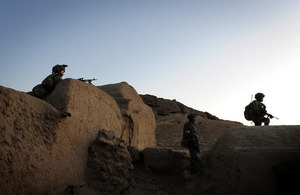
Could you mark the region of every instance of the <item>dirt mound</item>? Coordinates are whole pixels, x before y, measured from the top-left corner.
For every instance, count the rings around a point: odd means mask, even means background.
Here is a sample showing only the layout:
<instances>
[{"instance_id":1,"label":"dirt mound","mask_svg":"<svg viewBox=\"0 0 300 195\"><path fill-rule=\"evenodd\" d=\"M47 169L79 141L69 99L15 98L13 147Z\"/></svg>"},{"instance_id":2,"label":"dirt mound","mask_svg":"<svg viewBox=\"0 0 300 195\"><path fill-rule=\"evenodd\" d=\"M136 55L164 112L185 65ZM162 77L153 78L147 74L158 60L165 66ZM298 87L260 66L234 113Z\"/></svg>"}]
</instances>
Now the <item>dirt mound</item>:
<instances>
[{"instance_id":1,"label":"dirt mound","mask_svg":"<svg viewBox=\"0 0 300 195\"><path fill-rule=\"evenodd\" d=\"M120 138L121 136L130 146L134 146L140 150L142 150L147 147L156 147L155 131L156 127L155 117L151 108L145 104L134 88L124 81L120 83L101 86L98 87L109 94L115 99L119 106L121 111L124 123Z\"/></svg>"},{"instance_id":2,"label":"dirt mound","mask_svg":"<svg viewBox=\"0 0 300 195\"><path fill-rule=\"evenodd\" d=\"M116 135L120 137L123 123L120 110L116 102L112 97L95 86L71 79L67 79L60 82L55 89L47 99L49 103L31 96L25 93L17 91L0 86L0 130L0 154L0 194L54 194L61 193L69 183L81 185L84 181L84 175L87 159L87 152L88 148L97 135L99 129L110 129L114 131ZM70 112L73 116L66 118L62 118L61 110Z\"/></svg>"},{"instance_id":3,"label":"dirt mound","mask_svg":"<svg viewBox=\"0 0 300 195\"><path fill-rule=\"evenodd\" d=\"M153 109L153 112L157 115L164 116L172 114L177 114L179 113L184 114L188 114L192 113L196 114L201 117L213 120L220 120L219 118L207 112L204 112L196 110L192 108L188 107L181 103L176 101L177 100L170 100L162 98L158 98L158 97L151 95L147 94L145 95L140 95L144 102Z\"/></svg>"},{"instance_id":4,"label":"dirt mound","mask_svg":"<svg viewBox=\"0 0 300 195\"><path fill-rule=\"evenodd\" d=\"M190 191L196 194L206 193L207 194L224 194L225 191L228 194L293 194L299 194L300 176L300 126L269 126L267 127L238 127L228 130L220 139L210 154L206 163L205 176L198 179Z\"/></svg>"}]
</instances>

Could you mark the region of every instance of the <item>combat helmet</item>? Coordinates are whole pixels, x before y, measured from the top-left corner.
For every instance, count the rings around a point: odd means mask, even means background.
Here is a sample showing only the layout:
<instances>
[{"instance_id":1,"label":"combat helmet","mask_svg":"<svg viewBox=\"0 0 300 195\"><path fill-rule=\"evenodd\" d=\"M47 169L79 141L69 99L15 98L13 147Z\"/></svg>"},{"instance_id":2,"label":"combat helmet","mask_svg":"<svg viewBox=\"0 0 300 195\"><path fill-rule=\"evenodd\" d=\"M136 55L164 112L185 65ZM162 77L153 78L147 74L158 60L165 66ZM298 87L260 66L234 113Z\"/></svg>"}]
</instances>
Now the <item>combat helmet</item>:
<instances>
[{"instance_id":1,"label":"combat helmet","mask_svg":"<svg viewBox=\"0 0 300 195\"><path fill-rule=\"evenodd\" d=\"M52 69L52 73L59 73L61 71L65 71L65 67L67 67L69 66L64 64L62 65L56 64L58 65L55 65Z\"/></svg>"},{"instance_id":2,"label":"combat helmet","mask_svg":"<svg viewBox=\"0 0 300 195\"><path fill-rule=\"evenodd\" d=\"M255 99L257 99L257 100L262 98L266 96L262 93L258 93L255 95Z\"/></svg>"}]
</instances>

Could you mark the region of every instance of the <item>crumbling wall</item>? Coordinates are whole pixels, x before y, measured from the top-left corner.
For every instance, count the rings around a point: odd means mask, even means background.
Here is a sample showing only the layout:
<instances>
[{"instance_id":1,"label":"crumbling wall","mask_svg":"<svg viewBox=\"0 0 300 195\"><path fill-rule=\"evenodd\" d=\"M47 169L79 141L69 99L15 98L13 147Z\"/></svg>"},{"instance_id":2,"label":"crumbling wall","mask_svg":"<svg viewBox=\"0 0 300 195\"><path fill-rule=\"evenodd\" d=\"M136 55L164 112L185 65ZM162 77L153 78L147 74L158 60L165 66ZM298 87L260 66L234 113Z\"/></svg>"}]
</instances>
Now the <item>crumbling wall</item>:
<instances>
[{"instance_id":1,"label":"crumbling wall","mask_svg":"<svg viewBox=\"0 0 300 195\"><path fill-rule=\"evenodd\" d=\"M94 86L74 79L67 79L60 82L55 89L45 101L39 99L22 92L20 92L0 86L0 116L0 141L0 194L60 194L68 184L80 185L85 183L84 175L87 159L87 154L88 148L97 135L99 129L109 129L115 132L116 136L120 137L123 123L120 110L116 102L111 96ZM72 117L62 118L61 111L66 111L71 113Z\"/></svg>"},{"instance_id":2,"label":"crumbling wall","mask_svg":"<svg viewBox=\"0 0 300 195\"><path fill-rule=\"evenodd\" d=\"M123 121L123 128L121 136L130 146L134 146L140 150L142 150L147 147L155 147L156 145L155 131L156 127L156 123L154 114L151 108L145 104L141 98L132 86L125 82L121 82L121 83L99 86L100 89L106 92L112 96L117 102L119 106L122 113Z\"/></svg>"},{"instance_id":3,"label":"crumbling wall","mask_svg":"<svg viewBox=\"0 0 300 195\"><path fill-rule=\"evenodd\" d=\"M205 170L205 176L198 178L193 188L190 189L191 194L199 194L203 193L212 194L290 194L299 194L300 176L300 126L262 126L258 127L238 127L228 130L219 140L208 157Z\"/></svg>"},{"instance_id":4,"label":"crumbling wall","mask_svg":"<svg viewBox=\"0 0 300 195\"><path fill-rule=\"evenodd\" d=\"M43 164L48 161L52 151L51 149L56 141L57 139L58 126L62 119L60 113L53 107L44 101L14 90L0 86L0 194L23 194L32 192L47 185L44 178L49 170L43 170ZM38 175L40 175L42 180Z\"/></svg>"},{"instance_id":5,"label":"crumbling wall","mask_svg":"<svg viewBox=\"0 0 300 195\"><path fill-rule=\"evenodd\" d=\"M89 152L88 161L85 174L88 186L95 190L99 194L120 194L123 192L128 191L131 183L133 167L131 163L132 161L130 154L127 149L127 143L122 139L115 137L114 132L105 130L100 130L96 139L89 148Z\"/></svg>"}]
</instances>

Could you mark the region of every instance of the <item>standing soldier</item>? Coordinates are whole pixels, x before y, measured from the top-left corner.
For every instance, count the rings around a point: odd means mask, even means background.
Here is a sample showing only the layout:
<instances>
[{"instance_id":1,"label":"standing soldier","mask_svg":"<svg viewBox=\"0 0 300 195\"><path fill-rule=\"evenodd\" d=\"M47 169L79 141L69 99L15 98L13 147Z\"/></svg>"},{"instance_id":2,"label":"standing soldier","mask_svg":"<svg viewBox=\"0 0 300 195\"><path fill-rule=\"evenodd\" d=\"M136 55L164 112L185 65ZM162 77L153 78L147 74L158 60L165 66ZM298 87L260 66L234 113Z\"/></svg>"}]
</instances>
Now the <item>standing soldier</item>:
<instances>
[{"instance_id":1,"label":"standing soldier","mask_svg":"<svg viewBox=\"0 0 300 195\"><path fill-rule=\"evenodd\" d=\"M36 86L32 89L32 93L29 93L36 97L41 98L45 97L46 95L50 94L57 84L61 81L65 71L65 67L68 67L68 65L62 65L56 64L52 69L52 74L45 78L42 82L42 83Z\"/></svg>"},{"instance_id":2,"label":"standing soldier","mask_svg":"<svg viewBox=\"0 0 300 195\"><path fill-rule=\"evenodd\" d=\"M262 103L265 96L263 93L257 93L255 96L256 101L255 99L254 101L250 103L251 111L250 110L252 117L251 115L252 120L255 124L255 126L261 126L261 125L263 122L265 126L269 125L270 121L269 116L270 118L274 118L273 117L272 115L267 113L266 108L266 106ZM268 117L267 117L264 116L267 115Z\"/></svg>"},{"instance_id":3,"label":"standing soldier","mask_svg":"<svg viewBox=\"0 0 300 195\"><path fill-rule=\"evenodd\" d=\"M190 155L190 169L191 173L195 173L198 171L196 167L196 163L198 160L197 155L200 151L199 149L198 138L195 126L195 121L196 115L194 114L189 114L187 117L189 121L184 124L183 133L183 142L187 144L184 145L188 148Z\"/></svg>"}]
</instances>

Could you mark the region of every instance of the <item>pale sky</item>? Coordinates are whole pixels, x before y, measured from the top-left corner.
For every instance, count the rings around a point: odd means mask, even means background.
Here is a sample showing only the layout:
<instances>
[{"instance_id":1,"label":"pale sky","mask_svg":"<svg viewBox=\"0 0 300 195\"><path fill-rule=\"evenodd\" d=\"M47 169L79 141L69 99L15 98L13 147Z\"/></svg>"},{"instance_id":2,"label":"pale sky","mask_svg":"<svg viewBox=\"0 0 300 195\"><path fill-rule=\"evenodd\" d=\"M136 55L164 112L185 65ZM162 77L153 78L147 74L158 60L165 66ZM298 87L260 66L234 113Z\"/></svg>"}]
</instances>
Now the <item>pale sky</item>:
<instances>
[{"instance_id":1,"label":"pale sky","mask_svg":"<svg viewBox=\"0 0 300 195\"><path fill-rule=\"evenodd\" d=\"M68 64L64 78L97 78L94 84L98 86L126 81L136 89L139 94L149 94L168 99L174 99L188 106L201 111L206 111L222 119L241 122L246 125L252 124L243 117L244 108L251 100L251 96L258 92L264 93L267 111L280 119L271 119L271 125L300 125L300 94L299 90L300 60L300 0L154 0L0 0L0 85L20 91L29 91L51 73L52 67L57 64Z\"/></svg>"}]
</instances>

